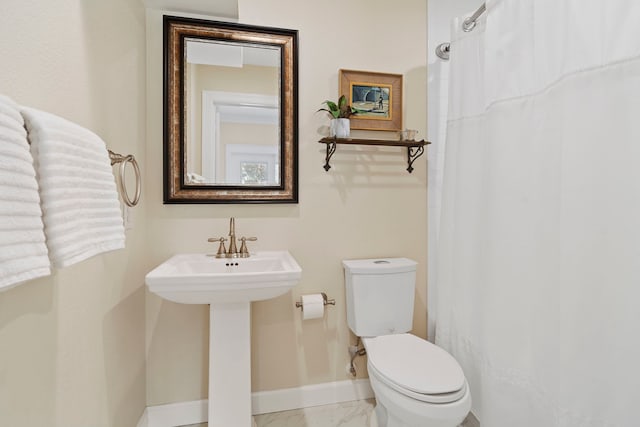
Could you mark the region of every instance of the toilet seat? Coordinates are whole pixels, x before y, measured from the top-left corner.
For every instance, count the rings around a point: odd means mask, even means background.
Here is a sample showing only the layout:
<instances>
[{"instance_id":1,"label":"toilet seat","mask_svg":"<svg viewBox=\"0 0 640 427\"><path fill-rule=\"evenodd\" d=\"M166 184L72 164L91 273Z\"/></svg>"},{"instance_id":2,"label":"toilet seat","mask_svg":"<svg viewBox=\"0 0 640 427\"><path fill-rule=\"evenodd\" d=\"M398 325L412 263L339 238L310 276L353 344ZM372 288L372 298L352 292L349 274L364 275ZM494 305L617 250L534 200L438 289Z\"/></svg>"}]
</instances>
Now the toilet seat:
<instances>
[{"instance_id":1,"label":"toilet seat","mask_svg":"<svg viewBox=\"0 0 640 427\"><path fill-rule=\"evenodd\" d=\"M461 368L455 359L444 350L414 335L406 333L380 336L362 339L367 350L370 374L375 375L379 380L400 393L417 400L432 403L448 403L458 400L464 396L467 390L467 384Z\"/></svg>"}]
</instances>

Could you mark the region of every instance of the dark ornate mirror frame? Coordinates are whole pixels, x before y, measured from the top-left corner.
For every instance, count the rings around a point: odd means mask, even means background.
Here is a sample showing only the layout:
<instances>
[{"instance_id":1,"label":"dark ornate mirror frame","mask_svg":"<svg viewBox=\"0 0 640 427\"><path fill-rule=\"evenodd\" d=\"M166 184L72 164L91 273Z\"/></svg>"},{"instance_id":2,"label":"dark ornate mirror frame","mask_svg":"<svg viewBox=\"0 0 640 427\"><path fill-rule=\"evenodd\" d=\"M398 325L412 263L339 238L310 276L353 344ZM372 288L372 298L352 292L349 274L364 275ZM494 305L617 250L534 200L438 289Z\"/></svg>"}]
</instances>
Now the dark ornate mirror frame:
<instances>
[{"instance_id":1,"label":"dark ornate mirror frame","mask_svg":"<svg viewBox=\"0 0 640 427\"><path fill-rule=\"evenodd\" d=\"M164 15L164 200L164 204L181 203L298 203L298 175L297 60L297 30L253 26ZM279 48L281 60L280 89L280 186L258 186L185 184L186 161L185 118L186 114L184 84L185 59L184 50L186 38L238 42Z\"/></svg>"}]
</instances>

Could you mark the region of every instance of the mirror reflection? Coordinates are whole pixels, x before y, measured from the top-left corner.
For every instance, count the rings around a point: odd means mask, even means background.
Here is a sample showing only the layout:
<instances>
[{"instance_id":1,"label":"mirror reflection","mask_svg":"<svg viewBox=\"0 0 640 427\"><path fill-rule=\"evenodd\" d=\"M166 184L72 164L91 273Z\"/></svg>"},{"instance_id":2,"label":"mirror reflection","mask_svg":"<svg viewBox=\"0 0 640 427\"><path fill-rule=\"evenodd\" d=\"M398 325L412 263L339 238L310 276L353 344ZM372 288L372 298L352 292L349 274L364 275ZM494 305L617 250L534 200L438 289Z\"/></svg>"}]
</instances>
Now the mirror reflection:
<instances>
[{"instance_id":1,"label":"mirror reflection","mask_svg":"<svg viewBox=\"0 0 640 427\"><path fill-rule=\"evenodd\" d=\"M298 203L297 175L297 31L164 15L164 203Z\"/></svg>"},{"instance_id":2,"label":"mirror reflection","mask_svg":"<svg viewBox=\"0 0 640 427\"><path fill-rule=\"evenodd\" d=\"M190 185L210 184L221 185L279 185L280 179L279 120L280 52L278 48L187 38L185 45L186 64L185 71L185 97L188 104L186 138L188 142L186 152L187 162L185 184Z\"/></svg>"}]
</instances>

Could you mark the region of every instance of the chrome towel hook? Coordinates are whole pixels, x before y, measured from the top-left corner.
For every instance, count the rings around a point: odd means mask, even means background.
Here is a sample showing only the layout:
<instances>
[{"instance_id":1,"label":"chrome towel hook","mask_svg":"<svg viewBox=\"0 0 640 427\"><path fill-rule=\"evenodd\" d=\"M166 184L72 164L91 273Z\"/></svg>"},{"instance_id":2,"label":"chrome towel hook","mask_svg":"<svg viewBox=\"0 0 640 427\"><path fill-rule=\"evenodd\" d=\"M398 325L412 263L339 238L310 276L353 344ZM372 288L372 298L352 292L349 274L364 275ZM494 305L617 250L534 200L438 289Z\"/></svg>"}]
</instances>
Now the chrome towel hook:
<instances>
[{"instance_id":1,"label":"chrome towel hook","mask_svg":"<svg viewBox=\"0 0 640 427\"><path fill-rule=\"evenodd\" d=\"M120 162L119 173L118 187L124 203L128 206L132 207L136 206L139 201L141 193L141 178L138 163L133 155L128 155L124 156L115 152L108 150L109 155L112 166ZM131 163L134 169L136 181L135 195L133 200L130 199L125 185L125 176L126 163Z\"/></svg>"}]
</instances>

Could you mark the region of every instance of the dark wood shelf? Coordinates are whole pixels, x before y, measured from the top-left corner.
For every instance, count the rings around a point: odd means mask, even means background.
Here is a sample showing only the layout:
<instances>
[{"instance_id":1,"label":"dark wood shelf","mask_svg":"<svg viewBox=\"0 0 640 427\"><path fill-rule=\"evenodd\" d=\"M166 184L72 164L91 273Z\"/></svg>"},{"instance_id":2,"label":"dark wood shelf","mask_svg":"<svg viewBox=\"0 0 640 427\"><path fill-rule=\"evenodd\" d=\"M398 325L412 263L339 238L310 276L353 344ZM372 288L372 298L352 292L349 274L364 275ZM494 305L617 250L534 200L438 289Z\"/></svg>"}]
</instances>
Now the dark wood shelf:
<instances>
[{"instance_id":1,"label":"dark wood shelf","mask_svg":"<svg viewBox=\"0 0 640 427\"><path fill-rule=\"evenodd\" d=\"M317 142L326 144L326 155L324 168L327 172L331 167L329 163L331 158L335 152L338 144L351 145L389 146L394 147L407 147L407 159L408 165L407 170L410 174L414 169L412 166L413 162L424 153L424 146L432 143L424 140L417 141L411 140L388 140L372 139L346 138L324 137Z\"/></svg>"}]
</instances>

